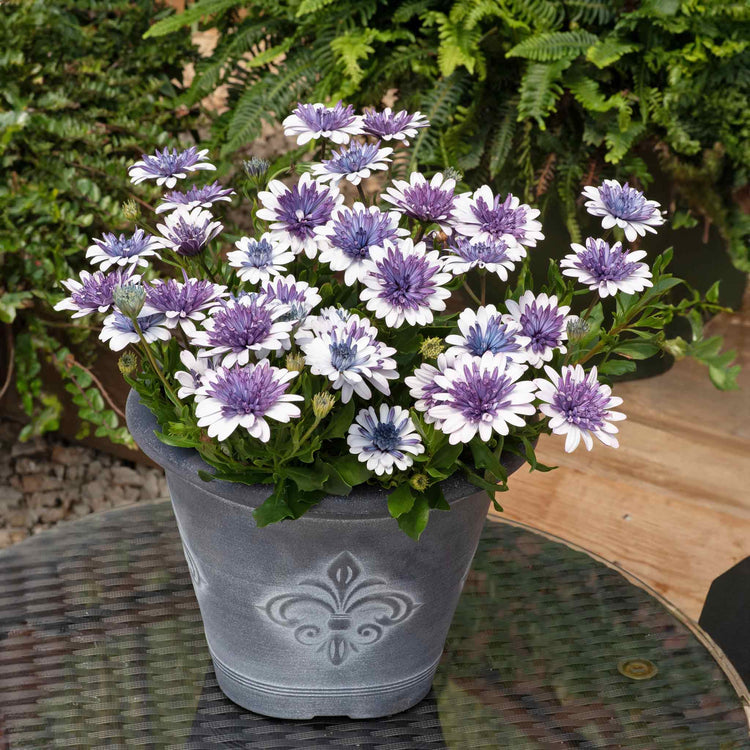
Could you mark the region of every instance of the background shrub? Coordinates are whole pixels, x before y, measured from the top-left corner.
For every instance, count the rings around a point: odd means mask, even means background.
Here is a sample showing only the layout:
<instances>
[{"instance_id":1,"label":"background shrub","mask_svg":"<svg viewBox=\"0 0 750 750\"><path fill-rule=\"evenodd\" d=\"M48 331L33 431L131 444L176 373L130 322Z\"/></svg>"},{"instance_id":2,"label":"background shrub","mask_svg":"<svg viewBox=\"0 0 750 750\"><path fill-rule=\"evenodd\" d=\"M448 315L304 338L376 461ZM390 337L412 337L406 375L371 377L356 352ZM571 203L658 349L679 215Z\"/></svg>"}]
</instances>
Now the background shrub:
<instances>
[{"instance_id":1,"label":"background shrub","mask_svg":"<svg viewBox=\"0 0 750 750\"><path fill-rule=\"evenodd\" d=\"M750 153L748 110L750 5L741 2L680 0L408 0L198 0L186 12L158 23L149 36L162 36L199 20L219 30L219 43L213 55L201 63L189 96L193 102L226 84L229 108L215 123L214 140L228 156L258 137L263 122L283 118L298 100L344 99L358 105L378 104L386 91L397 89L400 106L423 111L434 125L419 135L411 158L430 171L452 166L464 171L469 186L488 182L541 204L559 202L571 239L580 240L576 199L581 185L609 176L648 186L657 168L667 173L673 190L672 223L675 228L704 222L717 227L738 269L750 270L746 241L750 220L737 206L737 200L750 200L746 190Z\"/></svg>"},{"instance_id":2,"label":"background shrub","mask_svg":"<svg viewBox=\"0 0 750 750\"><path fill-rule=\"evenodd\" d=\"M72 324L49 309L63 294L58 282L87 267L83 258L91 238L129 225L123 217L123 200L141 200L132 193L125 166L158 146L175 143L179 135L193 131L196 112L179 103L184 65L196 57L187 33L176 34L156 43L141 38L151 23L172 13L150 0L17 0L0 5L0 156L0 319L5 325L5 344L12 361L4 389L10 384L13 373L22 404L31 421L22 434L23 438L57 427L63 404L41 377L45 359L59 372L82 416L96 427L96 434L128 443L129 435L99 387L89 367L94 356L96 335L91 336L85 319Z\"/></svg>"}]
</instances>

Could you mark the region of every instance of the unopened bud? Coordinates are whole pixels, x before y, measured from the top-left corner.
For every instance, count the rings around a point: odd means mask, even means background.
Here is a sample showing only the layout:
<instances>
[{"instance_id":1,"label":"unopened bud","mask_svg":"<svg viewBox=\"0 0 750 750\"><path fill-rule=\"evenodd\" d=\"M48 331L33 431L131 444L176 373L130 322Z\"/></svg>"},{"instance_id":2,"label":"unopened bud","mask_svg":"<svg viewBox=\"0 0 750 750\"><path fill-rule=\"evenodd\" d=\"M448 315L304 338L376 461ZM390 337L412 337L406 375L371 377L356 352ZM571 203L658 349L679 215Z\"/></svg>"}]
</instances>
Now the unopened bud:
<instances>
[{"instance_id":1,"label":"unopened bud","mask_svg":"<svg viewBox=\"0 0 750 750\"><path fill-rule=\"evenodd\" d=\"M572 341L582 340L591 328L585 319L578 317L571 317L567 323L567 330L568 338Z\"/></svg>"},{"instance_id":2,"label":"unopened bud","mask_svg":"<svg viewBox=\"0 0 750 750\"><path fill-rule=\"evenodd\" d=\"M335 404L335 397L327 392L322 392L313 396L312 403L313 413L316 419L320 420L327 416L333 408Z\"/></svg>"},{"instance_id":3,"label":"unopened bud","mask_svg":"<svg viewBox=\"0 0 750 750\"><path fill-rule=\"evenodd\" d=\"M124 216L126 220L133 222L137 220L140 214L140 211L136 202L133 199L123 202L122 207L122 211Z\"/></svg>"},{"instance_id":4,"label":"unopened bud","mask_svg":"<svg viewBox=\"0 0 750 750\"><path fill-rule=\"evenodd\" d=\"M144 287L139 284L129 283L116 287L113 292L113 300L115 305L120 311L124 315L132 320L138 317L143 308L146 297L146 291Z\"/></svg>"},{"instance_id":5,"label":"unopened bud","mask_svg":"<svg viewBox=\"0 0 750 750\"><path fill-rule=\"evenodd\" d=\"M139 363L138 357L133 352L126 352L118 359L118 368L123 376L130 376L138 369Z\"/></svg>"},{"instance_id":6,"label":"unopened bud","mask_svg":"<svg viewBox=\"0 0 750 750\"><path fill-rule=\"evenodd\" d=\"M443 171L443 175L445 179L453 179L456 183L460 183L463 179L463 173L453 167L449 167Z\"/></svg>"},{"instance_id":7,"label":"unopened bud","mask_svg":"<svg viewBox=\"0 0 750 750\"><path fill-rule=\"evenodd\" d=\"M420 347L420 352L425 359L436 359L444 350L444 345L442 339L435 337L425 338Z\"/></svg>"},{"instance_id":8,"label":"unopened bud","mask_svg":"<svg viewBox=\"0 0 750 750\"><path fill-rule=\"evenodd\" d=\"M662 349L677 359L683 358L686 354L687 350L687 343L682 337L678 337L665 340L662 344Z\"/></svg>"},{"instance_id":9,"label":"unopened bud","mask_svg":"<svg viewBox=\"0 0 750 750\"><path fill-rule=\"evenodd\" d=\"M422 473L413 475L410 479L409 482L412 488L416 491L421 493L425 491L429 485L430 481L428 476Z\"/></svg>"},{"instance_id":10,"label":"unopened bud","mask_svg":"<svg viewBox=\"0 0 750 750\"><path fill-rule=\"evenodd\" d=\"M305 366L305 359L303 355L298 353L293 354L288 354L285 359L285 366L288 371L292 372L302 372Z\"/></svg>"},{"instance_id":11,"label":"unopened bud","mask_svg":"<svg viewBox=\"0 0 750 750\"><path fill-rule=\"evenodd\" d=\"M264 158L252 157L250 159L242 162L242 168L248 178L257 180L265 176L270 166L270 162Z\"/></svg>"}]
</instances>

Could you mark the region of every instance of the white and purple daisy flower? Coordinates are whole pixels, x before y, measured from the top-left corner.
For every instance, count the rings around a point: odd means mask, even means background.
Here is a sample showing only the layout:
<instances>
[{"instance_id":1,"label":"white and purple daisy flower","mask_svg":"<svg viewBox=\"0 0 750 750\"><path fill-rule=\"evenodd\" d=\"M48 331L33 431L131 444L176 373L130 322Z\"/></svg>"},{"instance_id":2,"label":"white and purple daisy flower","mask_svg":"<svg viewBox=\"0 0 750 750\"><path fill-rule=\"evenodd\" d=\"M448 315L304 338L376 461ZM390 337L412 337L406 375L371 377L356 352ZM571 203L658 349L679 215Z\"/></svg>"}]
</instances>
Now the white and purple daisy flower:
<instances>
[{"instance_id":1,"label":"white and purple daisy flower","mask_svg":"<svg viewBox=\"0 0 750 750\"><path fill-rule=\"evenodd\" d=\"M151 286L146 286L146 300L143 312L147 314L159 313L165 315L168 328L174 328L178 326L190 337L196 332L195 322L204 320L206 316L204 311L216 305L219 300L226 296L226 287L203 279L189 278L184 273L184 282L179 282L174 279L153 281Z\"/></svg>"},{"instance_id":2,"label":"white and purple daisy flower","mask_svg":"<svg viewBox=\"0 0 750 750\"><path fill-rule=\"evenodd\" d=\"M206 349L199 353L200 358L223 354L222 366L231 367L236 363L244 365L249 362L251 351L259 357L265 356L269 352L288 348L293 322L281 320L289 308L273 300L268 300L265 295L245 294L219 303L209 311L209 317L203 322L204 330L199 330L191 338L191 344Z\"/></svg>"},{"instance_id":3,"label":"white and purple daisy flower","mask_svg":"<svg viewBox=\"0 0 750 750\"><path fill-rule=\"evenodd\" d=\"M381 196L383 200L394 205L397 211L424 224L437 223L446 234L452 234L451 226L456 198L454 192L456 181L450 177L446 179L442 173L435 174L429 182L420 172L411 172L410 181L394 180Z\"/></svg>"},{"instance_id":4,"label":"white and purple daisy flower","mask_svg":"<svg viewBox=\"0 0 750 750\"><path fill-rule=\"evenodd\" d=\"M140 338L131 319L122 314L118 309L105 318L99 338L103 342L109 342L110 348L114 351L120 351L130 344L140 343ZM167 323L166 316L159 314L147 314L137 318L138 325L143 335L144 340L149 344L153 343L158 340L166 341L172 336Z\"/></svg>"},{"instance_id":5,"label":"white and purple daisy flower","mask_svg":"<svg viewBox=\"0 0 750 750\"><path fill-rule=\"evenodd\" d=\"M627 241L634 242L640 234L644 237L646 232L656 233L655 227L665 223L658 202L646 199L644 194L626 183L622 185L616 180L605 180L599 188L588 186L583 189L582 195L588 199L585 204L588 214L602 218L602 228L607 229L617 226L624 230Z\"/></svg>"},{"instance_id":6,"label":"white and purple daisy flower","mask_svg":"<svg viewBox=\"0 0 750 750\"><path fill-rule=\"evenodd\" d=\"M322 300L317 287L312 287L306 282L296 280L293 276L289 275L284 277L278 276L262 284L261 290L267 299L277 301L288 308L286 312L281 319L297 323L304 320L309 314Z\"/></svg>"},{"instance_id":7,"label":"white and purple daisy flower","mask_svg":"<svg viewBox=\"0 0 750 750\"><path fill-rule=\"evenodd\" d=\"M271 366L267 359L262 362L229 369L223 367L207 371L203 377L203 384L195 394L198 426L207 428L208 436L224 441L239 427L246 429L250 435L264 443L270 440L270 428L267 418L284 423L301 416L300 408L292 402L304 400L303 396L286 393L292 380L298 373Z\"/></svg>"},{"instance_id":8,"label":"white and purple daisy flower","mask_svg":"<svg viewBox=\"0 0 750 750\"><path fill-rule=\"evenodd\" d=\"M518 301L506 300L506 306L510 318L520 325L520 334L530 339L527 348L527 362L534 367L539 367L545 362L550 361L555 350L565 354L567 350L563 342L568 339L567 329L569 306L559 306L557 296L548 296L542 293L537 296L531 290L527 290Z\"/></svg>"},{"instance_id":9,"label":"white and purple daisy flower","mask_svg":"<svg viewBox=\"0 0 750 750\"><path fill-rule=\"evenodd\" d=\"M194 146L180 152L164 148L161 152L157 149L154 155L143 154L141 160L130 166L128 170L131 181L135 184L152 179L160 186L166 185L169 189L174 187L178 179L183 179L187 177L187 173L198 170L215 170L216 166L206 161L208 149L199 150Z\"/></svg>"},{"instance_id":10,"label":"white and purple daisy flower","mask_svg":"<svg viewBox=\"0 0 750 750\"><path fill-rule=\"evenodd\" d=\"M593 435L606 445L617 448L619 444L615 435L619 429L609 422L625 420L627 415L610 409L623 403L621 398L612 396L610 387L597 383L597 370L594 366L587 376L581 365L563 367L560 374L548 366L544 368L549 380L538 378L534 381L538 389L536 395L543 403L539 410L550 418L549 426L554 434L566 435L565 452L573 452L582 440L589 451L593 448Z\"/></svg>"},{"instance_id":11,"label":"white and purple daisy flower","mask_svg":"<svg viewBox=\"0 0 750 750\"><path fill-rule=\"evenodd\" d=\"M398 406L390 407L383 403L377 413L373 407L361 410L357 415L354 423L350 426L347 441L351 453L379 476L392 473L394 469L405 470L414 463L411 455L419 455L425 450L408 411Z\"/></svg>"},{"instance_id":12,"label":"white and purple daisy flower","mask_svg":"<svg viewBox=\"0 0 750 750\"><path fill-rule=\"evenodd\" d=\"M541 223L535 219L540 214L539 210L520 203L519 199L510 194L502 201L499 196L494 196L490 187L485 184L472 194L465 194L457 197L454 214L455 218L454 225L457 232L476 241L503 241L527 247L534 247L538 241L544 239L541 229Z\"/></svg>"},{"instance_id":13,"label":"white and purple daisy flower","mask_svg":"<svg viewBox=\"0 0 750 750\"><path fill-rule=\"evenodd\" d=\"M516 263L523 259L525 252L523 248L515 243L510 243L504 240L476 241L464 237L456 236L448 248L450 254L442 257L443 269L449 271L455 276L462 275L475 268L481 269L496 275L503 281L507 280L509 271L513 271Z\"/></svg>"},{"instance_id":14,"label":"white and purple daisy flower","mask_svg":"<svg viewBox=\"0 0 750 750\"><path fill-rule=\"evenodd\" d=\"M341 307L330 306L321 310L317 315L307 317L294 336L296 344L301 347L315 337L331 331L335 327L340 327L352 317L361 320L359 316Z\"/></svg>"},{"instance_id":15,"label":"white and purple daisy flower","mask_svg":"<svg viewBox=\"0 0 750 750\"><path fill-rule=\"evenodd\" d=\"M522 363L527 361L527 348L531 339L521 334L521 325L510 317L501 315L493 305L480 306L476 311L468 308L461 313L457 321L460 335L453 334L446 337L446 343L452 344L446 353L455 357L465 354L481 358L487 351L493 354L505 354L511 361Z\"/></svg>"},{"instance_id":16,"label":"white and purple daisy flower","mask_svg":"<svg viewBox=\"0 0 750 750\"><path fill-rule=\"evenodd\" d=\"M238 249L227 254L227 260L229 265L237 269L237 275L241 280L254 284L267 281L273 276L286 272L286 265L294 260L294 254L273 241L272 236L268 233L264 233L260 239L243 237L234 244Z\"/></svg>"},{"instance_id":17,"label":"white and purple daisy flower","mask_svg":"<svg viewBox=\"0 0 750 750\"><path fill-rule=\"evenodd\" d=\"M167 192L164 196L164 201L156 209L157 214L182 208L192 209L198 207L208 209L215 203L220 201L231 202L231 196L235 195L235 191L229 188L224 188L217 180L210 184L202 187L192 186L187 192L173 191Z\"/></svg>"},{"instance_id":18,"label":"white and purple daisy flower","mask_svg":"<svg viewBox=\"0 0 750 750\"><path fill-rule=\"evenodd\" d=\"M509 425L521 427L525 425L523 417L532 415L537 411L533 405L535 384L529 381L519 381L526 368L509 360L504 354L494 354L487 352L481 358L465 355L456 358L451 366L435 377L435 383L441 390L433 395L434 405L429 408L429 413L439 424L439 429L449 435L449 444L468 443L478 434L482 441L487 442L495 432L506 436L509 432Z\"/></svg>"},{"instance_id":19,"label":"white and purple daisy flower","mask_svg":"<svg viewBox=\"0 0 750 750\"><path fill-rule=\"evenodd\" d=\"M425 413L425 422L429 424L434 423L439 427L440 421L430 414L430 409L436 404L435 395L443 390L435 382L435 378L453 364L455 357L447 353L438 354L436 367L428 363L424 363L414 371L413 375L405 378L404 382L409 389L410 396L415 399L414 408L421 412Z\"/></svg>"},{"instance_id":20,"label":"white and purple daisy flower","mask_svg":"<svg viewBox=\"0 0 750 750\"><path fill-rule=\"evenodd\" d=\"M137 228L131 236L123 234L117 236L112 233L105 233L101 239L94 239L92 245L87 248L86 257L94 265L99 265L101 271L106 271L113 266L140 266L145 267L149 265L146 258L151 257L160 258L157 249L160 245L157 238L146 234L143 229Z\"/></svg>"},{"instance_id":21,"label":"white and purple daisy flower","mask_svg":"<svg viewBox=\"0 0 750 750\"><path fill-rule=\"evenodd\" d=\"M429 126L429 121L418 111L411 113L404 111L394 112L387 106L383 111L367 110L362 117L363 134L371 135L385 141L395 140L403 142L406 147L410 144L408 139L416 137L419 128L425 128Z\"/></svg>"},{"instance_id":22,"label":"white and purple daisy flower","mask_svg":"<svg viewBox=\"0 0 750 750\"><path fill-rule=\"evenodd\" d=\"M141 279L140 275L134 275L132 267L118 268L108 274L98 271L92 274L87 271L81 271L80 280L72 278L60 282L70 292L69 296L57 303L54 307L55 311L70 310L74 311L71 318L77 318L96 313L105 313L111 308L114 302L113 297L114 290L118 287L130 283L138 283Z\"/></svg>"},{"instance_id":23,"label":"white and purple daisy flower","mask_svg":"<svg viewBox=\"0 0 750 750\"><path fill-rule=\"evenodd\" d=\"M216 237L223 229L223 225L219 222L214 220L210 212L199 207L191 209L180 207L164 218L165 224L158 224L157 228L162 236L156 238L159 246L171 249L179 255L190 257L198 255L209 241Z\"/></svg>"},{"instance_id":24,"label":"white and purple daisy flower","mask_svg":"<svg viewBox=\"0 0 750 750\"><path fill-rule=\"evenodd\" d=\"M344 271L345 284L349 286L364 279L366 272L365 261L369 260L372 249L384 247L387 241L395 242L400 237L405 237L409 235L408 229L398 227L401 216L397 211L383 212L375 206L365 207L361 202L355 202L352 208L342 206L334 210L331 221L316 229L316 233L325 237L328 244L321 252L320 261L329 264L333 271Z\"/></svg>"},{"instance_id":25,"label":"white and purple daisy flower","mask_svg":"<svg viewBox=\"0 0 750 750\"><path fill-rule=\"evenodd\" d=\"M311 140L315 140L322 137L330 140L337 144L347 144L353 135L360 135L362 131L362 118L354 114L354 108L350 105L344 105L340 100L333 108L321 103L306 104L300 103L283 122L284 134L288 136L297 136L297 145L303 145Z\"/></svg>"},{"instance_id":26,"label":"white and purple daisy flower","mask_svg":"<svg viewBox=\"0 0 750 750\"><path fill-rule=\"evenodd\" d=\"M395 360L390 358L397 351L377 341L377 331L367 320L353 314L347 321L339 324L334 323L329 330L321 332L299 345L313 374L327 377L335 390L341 389L342 403L348 403L354 393L367 400L372 396L368 383L384 394L391 394L388 380L398 378Z\"/></svg>"},{"instance_id":27,"label":"white and purple daisy flower","mask_svg":"<svg viewBox=\"0 0 750 750\"><path fill-rule=\"evenodd\" d=\"M385 248L372 248L370 260L365 262L367 273L364 279L365 286L360 295L366 306L378 318L384 319L389 328L398 328L405 322L411 325L429 325L434 319L433 311L444 311L450 291L444 287L452 278L450 274L442 272L438 250L427 252L424 241L415 244L408 238L395 244L388 243Z\"/></svg>"},{"instance_id":28,"label":"white and purple daisy flower","mask_svg":"<svg viewBox=\"0 0 750 750\"><path fill-rule=\"evenodd\" d=\"M647 255L645 251L626 252L619 241L610 247L609 243L601 239L587 238L585 247L574 243L570 244L575 253L565 256L560 262L563 275L574 277L591 290L597 290L601 297L614 296L620 291L629 294L640 292L653 285L650 279L652 275L646 263L638 262Z\"/></svg>"},{"instance_id":29,"label":"white and purple daisy flower","mask_svg":"<svg viewBox=\"0 0 750 750\"><path fill-rule=\"evenodd\" d=\"M330 182L336 186L344 178L355 186L372 175L373 171L386 170L391 160L389 156L393 152L393 148L380 148L380 142L372 144L353 141L350 145L333 152L331 158L313 166L312 173L321 182Z\"/></svg>"},{"instance_id":30,"label":"white and purple daisy flower","mask_svg":"<svg viewBox=\"0 0 750 750\"><path fill-rule=\"evenodd\" d=\"M258 199L263 207L257 213L257 217L270 223L271 237L277 241L282 249L291 249L295 256L303 251L310 260L317 255L318 251L326 246L327 242L323 235L316 233L316 228L324 226L331 218L334 209L343 203L344 198L335 187L324 185L312 179L309 173L305 173L296 185L288 187L282 182L274 180L269 183L268 190L259 193Z\"/></svg>"},{"instance_id":31,"label":"white and purple daisy flower","mask_svg":"<svg viewBox=\"0 0 750 750\"><path fill-rule=\"evenodd\" d=\"M180 352L180 360L187 369L183 371L178 371L173 374L180 385L180 387L177 393L178 398L183 399L195 395L199 388L204 385L203 378L208 371L216 369L220 366L220 356L208 358L196 357L190 350L184 349Z\"/></svg>"}]
</instances>

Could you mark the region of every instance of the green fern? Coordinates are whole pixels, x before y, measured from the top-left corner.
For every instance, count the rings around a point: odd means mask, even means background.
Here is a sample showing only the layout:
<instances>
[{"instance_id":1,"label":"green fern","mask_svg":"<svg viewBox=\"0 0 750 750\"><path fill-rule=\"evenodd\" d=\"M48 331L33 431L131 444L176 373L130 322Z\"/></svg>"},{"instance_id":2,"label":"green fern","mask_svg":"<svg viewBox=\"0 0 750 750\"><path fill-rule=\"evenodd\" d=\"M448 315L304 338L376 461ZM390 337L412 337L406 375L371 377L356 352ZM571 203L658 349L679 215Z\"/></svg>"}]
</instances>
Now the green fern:
<instances>
[{"instance_id":1,"label":"green fern","mask_svg":"<svg viewBox=\"0 0 750 750\"><path fill-rule=\"evenodd\" d=\"M200 0L181 13L168 16L152 26L144 35L145 39L164 36L199 21L204 17L212 17L238 6L237 0Z\"/></svg>"},{"instance_id":2,"label":"green fern","mask_svg":"<svg viewBox=\"0 0 750 750\"><path fill-rule=\"evenodd\" d=\"M563 89L560 82L564 71L570 64L570 60L560 60L552 63L529 63L521 81L518 111L518 120L534 119L541 130L546 130L546 116L555 109L556 102L563 93Z\"/></svg>"},{"instance_id":3,"label":"green fern","mask_svg":"<svg viewBox=\"0 0 750 750\"><path fill-rule=\"evenodd\" d=\"M502 169L505 164L512 147L515 130L517 114L516 104L507 108L493 136L489 146L489 171L491 178L494 178Z\"/></svg>"},{"instance_id":4,"label":"green fern","mask_svg":"<svg viewBox=\"0 0 750 750\"><path fill-rule=\"evenodd\" d=\"M625 42L615 37L606 37L598 41L586 51L586 59L597 67L602 68L608 67L625 55L638 50L638 45Z\"/></svg>"},{"instance_id":5,"label":"green fern","mask_svg":"<svg viewBox=\"0 0 750 750\"><path fill-rule=\"evenodd\" d=\"M570 59L577 57L597 42L597 36L584 30L577 30L573 31L542 33L528 38L513 47L506 53L506 57L520 57L535 61L542 62Z\"/></svg>"}]
</instances>

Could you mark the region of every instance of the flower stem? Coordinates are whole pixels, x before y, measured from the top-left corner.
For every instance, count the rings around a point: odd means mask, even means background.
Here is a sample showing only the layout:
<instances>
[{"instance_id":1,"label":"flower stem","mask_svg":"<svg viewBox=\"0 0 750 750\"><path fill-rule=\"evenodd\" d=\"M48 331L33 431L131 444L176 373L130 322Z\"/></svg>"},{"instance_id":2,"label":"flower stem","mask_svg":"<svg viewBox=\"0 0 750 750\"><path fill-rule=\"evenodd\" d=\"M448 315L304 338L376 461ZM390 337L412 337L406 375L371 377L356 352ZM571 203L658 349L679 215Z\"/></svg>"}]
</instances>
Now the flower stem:
<instances>
[{"instance_id":1,"label":"flower stem","mask_svg":"<svg viewBox=\"0 0 750 750\"><path fill-rule=\"evenodd\" d=\"M479 297L475 294L466 281L464 281L463 286L466 291L469 295L472 300L477 304L481 306L483 304Z\"/></svg>"},{"instance_id":2,"label":"flower stem","mask_svg":"<svg viewBox=\"0 0 750 750\"><path fill-rule=\"evenodd\" d=\"M480 269L480 289L481 305L484 306L486 301L486 295L487 279L486 272Z\"/></svg>"},{"instance_id":3,"label":"flower stem","mask_svg":"<svg viewBox=\"0 0 750 750\"><path fill-rule=\"evenodd\" d=\"M171 386L166 379L162 371L158 366L153 356L151 349L146 341L141 328L136 319L132 319L134 328L140 339L143 350L157 376L162 382L168 394L175 405L179 405L180 402Z\"/></svg>"},{"instance_id":4,"label":"flower stem","mask_svg":"<svg viewBox=\"0 0 750 750\"><path fill-rule=\"evenodd\" d=\"M365 193L363 188L361 182L356 185L361 200L364 205L368 207L368 200Z\"/></svg>"}]
</instances>

